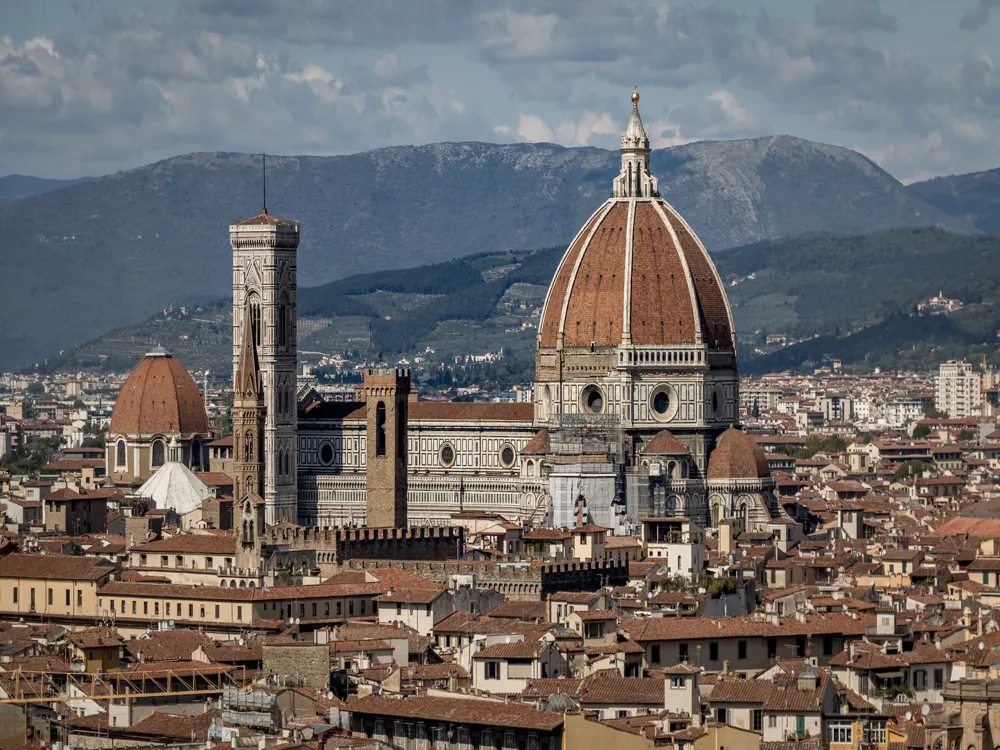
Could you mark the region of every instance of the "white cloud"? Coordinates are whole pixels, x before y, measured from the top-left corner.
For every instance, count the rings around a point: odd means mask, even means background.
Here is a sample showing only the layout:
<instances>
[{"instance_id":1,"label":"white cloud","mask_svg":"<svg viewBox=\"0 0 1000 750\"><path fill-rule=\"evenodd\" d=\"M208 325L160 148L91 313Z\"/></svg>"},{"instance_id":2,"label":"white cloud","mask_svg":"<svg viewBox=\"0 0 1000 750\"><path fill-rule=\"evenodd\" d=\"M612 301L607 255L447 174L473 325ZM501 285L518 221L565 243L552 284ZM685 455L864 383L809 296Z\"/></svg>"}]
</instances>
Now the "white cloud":
<instances>
[{"instance_id":1,"label":"white cloud","mask_svg":"<svg viewBox=\"0 0 1000 750\"><path fill-rule=\"evenodd\" d=\"M477 120L460 93L436 85L423 66L411 66L394 53L384 54L369 67L355 66L336 69L307 60L300 64L293 59L273 55L247 41L230 39L214 32L188 29L182 19L171 21L138 14L106 25L92 47L38 38L19 43L8 36L0 38L0 92L4 108L3 129L0 133L0 159L10 171L50 174L100 173L194 150L270 150L289 153L342 153L397 143L414 143L487 136L489 129Z\"/></svg>"},{"instance_id":2,"label":"white cloud","mask_svg":"<svg viewBox=\"0 0 1000 750\"><path fill-rule=\"evenodd\" d=\"M725 116L727 126L741 128L751 128L755 123L752 113L740 103L735 95L723 88L715 91L706 98L711 101L717 103Z\"/></svg>"},{"instance_id":3,"label":"white cloud","mask_svg":"<svg viewBox=\"0 0 1000 750\"><path fill-rule=\"evenodd\" d=\"M590 111L585 111L578 121L564 120L555 130L558 142L564 145L580 146L589 145L594 136L618 135L623 128L616 123L609 112L604 112L600 114Z\"/></svg>"},{"instance_id":4,"label":"white cloud","mask_svg":"<svg viewBox=\"0 0 1000 750\"><path fill-rule=\"evenodd\" d=\"M518 137L525 141L532 142L552 142L554 138L553 130L539 117L535 115L526 113L519 113L518 123L516 131Z\"/></svg>"}]
</instances>

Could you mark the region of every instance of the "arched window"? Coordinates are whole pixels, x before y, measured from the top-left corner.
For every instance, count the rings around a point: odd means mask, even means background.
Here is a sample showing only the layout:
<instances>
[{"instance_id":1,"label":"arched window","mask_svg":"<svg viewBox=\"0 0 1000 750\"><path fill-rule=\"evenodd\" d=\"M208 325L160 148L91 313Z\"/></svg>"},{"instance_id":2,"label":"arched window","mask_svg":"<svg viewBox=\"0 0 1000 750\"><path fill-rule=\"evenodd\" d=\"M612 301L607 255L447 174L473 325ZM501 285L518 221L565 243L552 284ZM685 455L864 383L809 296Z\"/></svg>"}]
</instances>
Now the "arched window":
<instances>
[{"instance_id":1,"label":"arched window","mask_svg":"<svg viewBox=\"0 0 1000 750\"><path fill-rule=\"evenodd\" d=\"M125 440L118 440L116 446L116 460L115 465L117 469L122 470L127 469L126 450L126 444Z\"/></svg>"},{"instance_id":2,"label":"arched window","mask_svg":"<svg viewBox=\"0 0 1000 750\"><path fill-rule=\"evenodd\" d=\"M376 407L376 413L375 434L376 442L376 456L386 456L386 437L385 433L386 411L385 402L379 401Z\"/></svg>"},{"instance_id":3,"label":"arched window","mask_svg":"<svg viewBox=\"0 0 1000 750\"><path fill-rule=\"evenodd\" d=\"M259 296L254 292L247 294L246 304L250 312L250 321L253 338L255 345L259 348L261 345L261 308Z\"/></svg>"},{"instance_id":4,"label":"arched window","mask_svg":"<svg viewBox=\"0 0 1000 750\"><path fill-rule=\"evenodd\" d=\"M407 455L407 446L405 437L406 433L405 416L404 411L407 405L403 404L397 404L396 415L396 458L406 463Z\"/></svg>"},{"instance_id":5,"label":"arched window","mask_svg":"<svg viewBox=\"0 0 1000 750\"><path fill-rule=\"evenodd\" d=\"M151 466L155 468L163 465L165 461L165 447L162 440L156 440L152 443L151 452Z\"/></svg>"},{"instance_id":6,"label":"arched window","mask_svg":"<svg viewBox=\"0 0 1000 750\"><path fill-rule=\"evenodd\" d=\"M288 315L288 306L287 301L283 297L278 306L278 317L277 321L278 335L278 340L277 345L281 348L287 347L288 343L289 324Z\"/></svg>"},{"instance_id":7,"label":"arched window","mask_svg":"<svg viewBox=\"0 0 1000 750\"><path fill-rule=\"evenodd\" d=\"M244 443L243 462L251 462L255 460L252 432L248 429L244 436Z\"/></svg>"},{"instance_id":8,"label":"arched window","mask_svg":"<svg viewBox=\"0 0 1000 750\"><path fill-rule=\"evenodd\" d=\"M252 477L247 476L245 480L245 493L248 498L252 494L254 489Z\"/></svg>"},{"instance_id":9,"label":"arched window","mask_svg":"<svg viewBox=\"0 0 1000 750\"><path fill-rule=\"evenodd\" d=\"M202 446L199 440L192 441L191 450L191 467L196 470L200 470L202 467Z\"/></svg>"}]
</instances>

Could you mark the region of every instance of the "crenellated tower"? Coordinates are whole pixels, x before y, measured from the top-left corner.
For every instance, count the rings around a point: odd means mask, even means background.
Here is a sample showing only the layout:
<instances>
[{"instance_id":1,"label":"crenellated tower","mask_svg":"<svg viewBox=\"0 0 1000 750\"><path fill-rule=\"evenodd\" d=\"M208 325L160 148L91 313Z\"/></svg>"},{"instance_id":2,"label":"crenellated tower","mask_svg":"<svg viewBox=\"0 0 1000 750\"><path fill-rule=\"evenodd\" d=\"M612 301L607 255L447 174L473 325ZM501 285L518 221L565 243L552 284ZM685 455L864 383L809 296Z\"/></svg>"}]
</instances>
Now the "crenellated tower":
<instances>
[{"instance_id":1,"label":"crenellated tower","mask_svg":"<svg viewBox=\"0 0 1000 750\"><path fill-rule=\"evenodd\" d=\"M366 369L363 390L367 413L366 460L366 525L373 527L388 527L399 528L407 526L408 457L408 407L411 383L409 370L386 368Z\"/></svg>"},{"instance_id":2,"label":"crenellated tower","mask_svg":"<svg viewBox=\"0 0 1000 750\"><path fill-rule=\"evenodd\" d=\"M267 525L284 521L297 522L297 404L296 400L297 326L296 300L297 288L297 250L301 234L298 221L281 219L267 213L266 200L259 216L230 225L230 239L233 252L233 357L234 379L239 369L244 327L248 327L258 356L263 410L263 426L261 451L263 475L261 484Z\"/></svg>"}]
</instances>

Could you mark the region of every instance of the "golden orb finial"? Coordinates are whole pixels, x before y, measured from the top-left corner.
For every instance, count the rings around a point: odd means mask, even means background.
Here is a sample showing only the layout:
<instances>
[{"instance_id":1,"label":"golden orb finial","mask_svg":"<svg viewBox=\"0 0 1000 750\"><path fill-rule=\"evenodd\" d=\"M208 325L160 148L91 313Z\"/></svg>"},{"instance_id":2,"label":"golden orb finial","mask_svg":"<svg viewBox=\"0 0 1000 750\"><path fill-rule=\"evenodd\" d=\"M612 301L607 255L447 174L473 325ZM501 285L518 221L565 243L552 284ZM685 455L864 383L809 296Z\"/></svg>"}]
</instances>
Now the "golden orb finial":
<instances>
[{"instance_id":1,"label":"golden orb finial","mask_svg":"<svg viewBox=\"0 0 1000 750\"><path fill-rule=\"evenodd\" d=\"M632 93L631 98L633 104L637 106L639 102L640 98L637 89L637 84L636 84Z\"/></svg>"}]
</instances>

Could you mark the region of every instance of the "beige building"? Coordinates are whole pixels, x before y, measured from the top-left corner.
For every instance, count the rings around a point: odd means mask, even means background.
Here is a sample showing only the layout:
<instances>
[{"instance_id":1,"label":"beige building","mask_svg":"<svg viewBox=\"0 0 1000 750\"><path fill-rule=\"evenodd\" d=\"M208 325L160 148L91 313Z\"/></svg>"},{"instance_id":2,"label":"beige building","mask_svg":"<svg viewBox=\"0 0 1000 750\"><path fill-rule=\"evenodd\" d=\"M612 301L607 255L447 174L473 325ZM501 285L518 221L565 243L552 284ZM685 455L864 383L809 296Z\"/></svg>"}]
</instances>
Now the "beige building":
<instances>
[{"instance_id":1,"label":"beige building","mask_svg":"<svg viewBox=\"0 0 1000 750\"><path fill-rule=\"evenodd\" d=\"M130 626L145 628L154 623L171 622L175 625L201 628L210 633L229 633L264 623L280 623L292 620L326 624L341 623L352 617L362 617L376 612L374 598L384 591L382 584L324 584L264 588L236 588L136 582L109 582L98 591L97 610L103 616L114 616L119 628Z\"/></svg>"},{"instance_id":2,"label":"beige building","mask_svg":"<svg viewBox=\"0 0 1000 750\"><path fill-rule=\"evenodd\" d=\"M451 592L443 588L431 587L421 588L402 587L395 589L391 589L377 598L376 602L379 624L393 624L398 623L412 629L423 636L430 635L435 624L451 614L455 610L454 597Z\"/></svg>"},{"instance_id":3,"label":"beige building","mask_svg":"<svg viewBox=\"0 0 1000 750\"><path fill-rule=\"evenodd\" d=\"M742 750L758 750L762 741L759 734L727 725L711 723L693 730L683 730L673 743L668 739L671 733L654 724L644 733L628 728L619 728L614 722L602 723L589 718L581 713L567 713L565 717L563 749L568 750L649 750L671 746L688 750L721 750L725 748L738 748Z\"/></svg>"},{"instance_id":4,"label":"beige building","mask_svg":"<svg viewBox=\"0 0 1000 750\"><path fill-rule=\"evenodd\" d=\"M209 458L208 471L215 473L223 473L232 476L234 468L234 443L232 435L227 437L217 439L208 443L208 460Z\"/></svg>"},{"instance_id":5,"label":"beige building","mask_svg":"<svg viewBox=\"0 0 1000 750\"><path fill-rule=\"evenodd\" d=\"M472 684L475 689L498 695L508 695L522 692L531 680L557 677L565 672L565 663L555 643L549 640L528 637L512 642L507 641L518 636L496 636L486 638L486 646L472 657Z\"/></svg>"},{"instance_id":6,"label":"beige building","mask_svg":"<svg viewBox=\"0 0 1000 750\"><path fill-rule=\"evenodd\" d=\"M182 534L177 536L134 546L129 553L131 569L154 576L163 577L175 584L216 586L240 588L261 586L263 582L259 569L240 569L236 567L237 539L235 535L199 534Z\"/></svg>"},{"instance_id":7,"label":"beige building","mask_svg":"<svg viewBox=\"0 0 1000 750\"><path fill-rule=\"evenodd\" d=\"M586 524L572 528L573 559L586 561L601 560L606 559L606 540L609 529L593 524Z\"/></svg>"},{"instance_id":8,"label":"beige building","mask_svg":"<svg viewBox=\"0 0 1000 750\"><path fill-rule=\"evenodd\" d=\"M980 373L974 371L972 364L963 360L950 360L940 365L935 387L935 407L952 418L979 417L982 399Z\"/></svg>"},{"instance_id":9,"label":"beige building","mask_svg":"<svg viewBox=\"0 0 1000 750\"><path fill-rule=\"evenodd\" d=\"M98 589L109 580L115 568L104 559L61 555L34 555L15 553L0 559L0 615L15 618L22 615L39 615L56 618L80 618L82 622L89 622L96 616L98 609Z\"/></svg>"}]
</instances>

